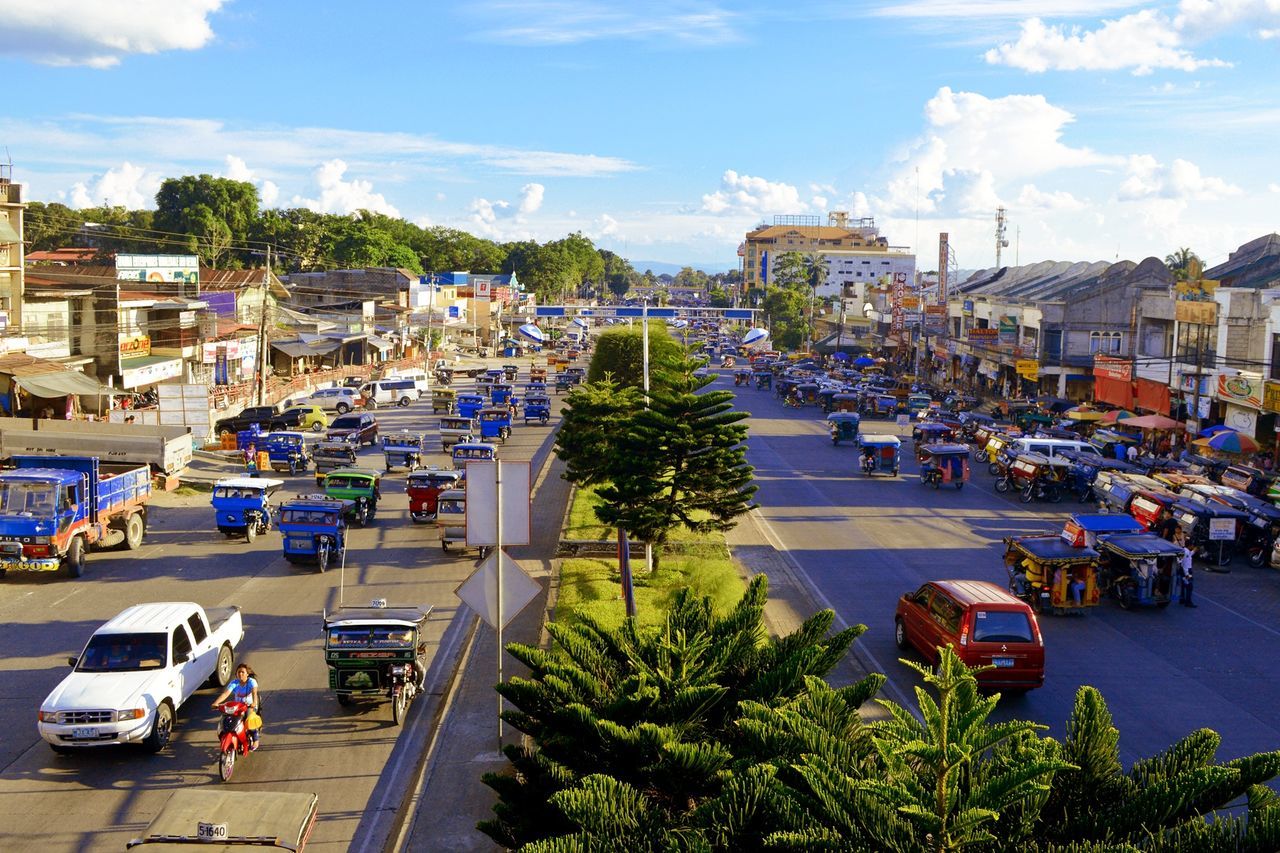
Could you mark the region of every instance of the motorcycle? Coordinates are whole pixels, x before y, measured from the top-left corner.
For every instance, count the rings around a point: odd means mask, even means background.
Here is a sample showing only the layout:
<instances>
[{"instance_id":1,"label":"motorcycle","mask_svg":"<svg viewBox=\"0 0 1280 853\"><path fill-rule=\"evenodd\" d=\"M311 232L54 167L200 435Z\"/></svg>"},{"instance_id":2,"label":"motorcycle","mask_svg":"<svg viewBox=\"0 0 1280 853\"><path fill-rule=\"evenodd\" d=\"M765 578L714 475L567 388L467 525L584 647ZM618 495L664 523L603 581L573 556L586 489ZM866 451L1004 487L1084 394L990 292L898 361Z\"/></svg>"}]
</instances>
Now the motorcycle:
<instances>
[{"instance_id":1,"label":"motorcycle","mask_svg":"<svg viewBox=\"0 0 1280 853\"><path fill-rule=\"evenodd\" d=\"M251 710L247 703L236 701L227 701L214 707L223 713L218 731L219 743L219 774L222 782L230 782L238 756L247 756L251 750L251 735L246 721Z\"/></svg>"},{"instance_id":2,"label":"motorcycle","mask_svg":"<svg viewBox=\"0 0 1280 853\"><path fill-rule=\"evenodd\" d=\"M1044 500L1055 504L1062 500L1062 494L1058 483L1040 478L1024 486L1021 491L1021 502L1030 503L1034 500Z\"/></svg>"},{"instance_id":3,"label":"motorcycle","mask_svg":"<svg viewBox=\"0 0 1280 853\"><path fill-rule=\"evenodd\" d=\"M877 469L877 462L874 456L866 454L861 456L860 461L861 470L864 475L869 475Z\"/></svg>"}]
</instances>

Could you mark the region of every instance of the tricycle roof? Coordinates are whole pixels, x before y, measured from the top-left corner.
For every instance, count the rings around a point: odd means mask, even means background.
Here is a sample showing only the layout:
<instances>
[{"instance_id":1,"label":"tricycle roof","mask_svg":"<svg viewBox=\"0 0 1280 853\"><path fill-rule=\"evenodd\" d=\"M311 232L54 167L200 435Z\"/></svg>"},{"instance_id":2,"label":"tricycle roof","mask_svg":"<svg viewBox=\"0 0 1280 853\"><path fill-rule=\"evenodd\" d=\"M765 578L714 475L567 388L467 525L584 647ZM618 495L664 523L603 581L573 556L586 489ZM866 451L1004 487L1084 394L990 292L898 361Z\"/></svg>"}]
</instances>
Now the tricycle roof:
<instances>
[{"instance_id":1,"label":"tricycle roof","mask_svg":"<svg viewBox=\"0 0 1280 853\"><path fill-rule=\"evenodd\" d=\"M198 848L218 851L230 846L262 846L293 850L302 849L317 816L318 798L315 793L293 793L269 791L239 791L205 786L175 790L148 826L144 835L127 842L127 850L140 846L161 850ZM226 824L228 837L212 845L196 838L196 830L199 823Z\"/></svg>"},{"instance_id":2,"label":"tricycle roof","mask_svg":"<svg viewBox=\"0 0 1280 853\"><path fill-rule=\"evenodd\" d=\"M459 402L482 402L486 398L482 395L477 393L472 393L468 392L457 395Z\"/></svg>"},{"instance_id":3,"label":"tricycle roof","mask_svg":"<svg viewBox=\"0 0 1280 853\"><path fill-rule=\"evenodd\" d=\"M351 442L340 440L334 440L332 441L321 441L316 446L316 451L330 453L353 454L355 449Z\"/></svg>"},{"instance_id":4,"label":"tricycle roof","mask_svg":"<svg viewBox=\"0 0 1280 853\"><path fill-rule=\"evenodd\" d=\"M919 450L923 453L935 456L968 456L971 450L967 445L950 443L938 443L936 444L922 444Z\"/></svg>"},{"instance_id":5,"label":"tricycle roof","mask_svg":"<svg viewBox=\"0 0 1280 853\"><path fill-rule=\"evenodd\" d=\"M301 441L305 440L305 433L298 431L274 431L261 437L262 441L270 442L273 440L284 439Z\"/></svg>"},{"instance_id":6,"label":"tricycle roof","mask_svg":"<svg viewBox=\"0 0 1280 853\"><path fill-rule=\"evenodd\" d=\"M1099 537L1098 541L1100 546L1127 557L1154 557L1182 555L1184 548L1152 533L1135 533L1131 534L1113 534Z\"/></svg>"},{"instance_id":7,"label":"tricycle roof","mask_svg":"<svg viewBox=\"0 0 1280 853\"><path fill-rule=\"evenodd\" d=\"M865 434L860 437L859 441L862 446L887 446L898 447L902 443L897 436L887 435Z\"/></svg>"},{"instance_id":8,"label":"tricycle roof","mask_svg":"<svg viewBox=\"0 0 1280 853\"><path fill-rule=\"evenodd\" d=\"M831 422L847 421L860 422L860 415L854 412L833 412L827 416L826 421Z\"/></svg>"},{"instance_id":9,"label":"tricycle roof","mask_svg":"<svg viewBox=\"0 0 1280 853\"><path fill-rule=\"evenodd\" d=\"M387 433L382 436L382 443L384 447L389 446L399 446L416 447L423 443L426 439L426 434L422 433L413 433L406 430L399 433Z\"/></svg>"},{"instance_id":10,"label":"tricycle roof","mask_svg":"<svg viewBox=\"0 0 1280 853\"><path fill-rule=\"evenodd\" d=\"M492 418L497 416L510 417L510 410L505 407L498 406L496 407L487 407L480 410L479 414L481 418Z\"/></svg>"},{"instance_id":11,"label":"tricycle roof","mask_svg":"<svg viewBox=\"0 0 1280 853\"><path fill-rule=\"evenodd\" d=\"M448 489L440 493L438 499L442 501L465 501L466 497L465 489L458 488Z\"/></svg>"},{"instance_id":12,"label":"tricycle roof","mask_svg":"<svg viewBox=\"0 0 1280 853\"><path fill-rule=\"evenodd\" d=\"M215 484L214 488L234 488L244 490L262 491L270 493L275 491L284 486L284 481L276 479L260 478L237 477L218 480Z\"/></svg>"},{"instance_id":13,"label":"tricycle roof","mask_svg":"<svg viewBox=\"0 0 1280 853\"><path fill-rule=\"evenodd\" d=\"M414 627L425 621L433 610L432 606L357 607L343 606L337 610L324 615L324 624L326 628L338 626L401 624Z\"/></svg>"},{"instance_id":14,"label":"tricycle roof","mask_svg":"<svg viewBox=\"0 0 1280 853\"><path fill-rule=\"evenodd\" d=\"M455 429L460 428L470 428L473 419L465 416L441 416L439 423L441 428Z\"/></svg>"},{"instance_id":15,"label":"tricycle roof","mask_svg":"<svg viewBox=\"0 0 1280 853\"><path fill-rule=\"evenodd\" d=\"M424 481L443 481L456 482L461 479L463 473L456 470L433 469L410 471L407 477L409 483Z\"/></svg>"},{"instance_id":16,"label":"tricycle roof","mask_svg":"<svg viewBox=\"0 0 1280 853\"><path fill-rule=\"evenodd\" d=\"M1093 560L1100 556L1098 552L1092 548L1075 546L1065 541L1059 536L1050 534L1010 538L1009 545L1041 562L1069 562Z\"/></svg>"},{"instance_id":17,"label":"tricycle roof","mask_svg":"<svg viewBox=\"0 0 1280 853\"><path fill-rule=\"evenodd\" d=\"M331 512L341 512L355 505L355 501L319 495L302 496L282 502L281 509L304 509L323 510Z\"/></svg>"},{"instance_id":18,"label":"tricycle roof","mask_svg":"<svg viewBox=\"0 0 1280 853\"><path fill-rule=\"evenodd\" d=\"M326 474L326 480L333 477L343 476L347 477L358 476L373 479L381 479L382 472L370 469L351 467L332 470Z\"/></svg>"},{"instance_id":19,"label":"tricycle roof","mask_svg":"<svg viewBox=\"0 0 1280 853\"><path fill-rule=\"evenodd\" d=\"M488 443L473 442L471 443L461 442L454 445L453 452L454 456L465 454L473 451L479 453L492 453L496 455L497 450L495 445Z\"/></svg>"},{"instance_id":20,"label":"tricycle roof","mask_svg":"<svg viewBox=\"0 0 1280 853\"><path fill-rule=\"evenodd\" d=\"M1130 515L1118 513L1108 513L1104 514L1076 514L1071 516L1071 520L1084 530L1089 532L1098 533L1138 532L1144 529L1140 522Z\"/></svg>"}]
</instances>

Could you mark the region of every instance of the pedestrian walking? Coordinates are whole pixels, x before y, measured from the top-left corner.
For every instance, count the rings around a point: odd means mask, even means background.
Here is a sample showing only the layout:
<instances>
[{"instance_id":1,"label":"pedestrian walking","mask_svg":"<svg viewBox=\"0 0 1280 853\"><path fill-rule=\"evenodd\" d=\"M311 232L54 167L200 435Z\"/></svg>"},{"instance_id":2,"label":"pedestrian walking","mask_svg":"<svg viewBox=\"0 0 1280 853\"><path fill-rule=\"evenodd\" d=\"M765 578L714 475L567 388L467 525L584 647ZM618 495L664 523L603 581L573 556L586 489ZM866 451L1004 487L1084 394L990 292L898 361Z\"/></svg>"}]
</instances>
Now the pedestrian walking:
<instances>
[{"instance_id":1,"label":"pedestrian walking","mask_svg":"<svg viewBox=\"0 0 1280 853\"><path fill-rule=\"evenodd\" d=\"M258 461L256 447L252 442L245 450L245 462L247 475L251 478L258 478Z\"/></svg>"},{"instance_id":2,"label":"pedestrian walking","mask_svg":"<svg viewBox=\"0 0 1280 853\"><path fill-rule=\"evenodd\" d=\"M1180 565L1179 579L1180 593L1179 601L1182 606L1194 608L1198 606L1193 601L1193 555L1191 550L1187 547L1185 533L1179 529L1175 532L1173 542L1183 549Z\"/></svg>"},{"instance_id":3,"label":"pedestrian walking","mask_svg":"<svg viewBox=\"0 0 1280 853\"><path fill-rule=\"evenodd\" d=\"M1128 462L1135 463L1139 455L1139 451L1136 444L1130 444L1125 452Z\"/></svg>"}]
</instances>

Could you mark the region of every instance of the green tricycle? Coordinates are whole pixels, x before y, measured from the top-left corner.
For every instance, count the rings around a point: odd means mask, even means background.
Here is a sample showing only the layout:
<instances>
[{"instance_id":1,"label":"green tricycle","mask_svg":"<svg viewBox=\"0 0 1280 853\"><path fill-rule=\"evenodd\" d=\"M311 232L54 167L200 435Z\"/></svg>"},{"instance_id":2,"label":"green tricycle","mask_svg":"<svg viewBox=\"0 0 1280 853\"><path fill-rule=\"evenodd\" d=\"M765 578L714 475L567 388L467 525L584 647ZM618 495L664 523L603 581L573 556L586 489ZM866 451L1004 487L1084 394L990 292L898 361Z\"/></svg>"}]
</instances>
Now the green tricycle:
<instances>
[{"instance_id":1,"label":"green tricycle","mask_svg":"<svg viewBox=\"0 0 1280 853\"><path fill-rule=\"evenodd\" d=\"M352 519L361 527L365 526L373 520L380 497L380 485L381 473L370 469L354 468L341 468L327 474L324 481L324 494L328 497L352 501L354 505Z\"/></svg>"}]
</instances>

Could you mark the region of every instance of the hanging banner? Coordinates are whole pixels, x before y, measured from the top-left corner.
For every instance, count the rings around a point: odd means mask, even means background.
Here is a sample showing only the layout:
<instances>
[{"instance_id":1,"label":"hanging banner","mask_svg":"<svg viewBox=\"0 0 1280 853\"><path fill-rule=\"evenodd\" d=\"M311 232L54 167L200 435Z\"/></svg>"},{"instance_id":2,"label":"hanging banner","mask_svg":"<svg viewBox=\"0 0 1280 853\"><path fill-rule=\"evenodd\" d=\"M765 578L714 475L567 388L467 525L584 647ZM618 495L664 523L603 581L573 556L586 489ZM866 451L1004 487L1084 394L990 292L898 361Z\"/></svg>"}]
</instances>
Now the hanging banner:
<instances>
[{"instance_id":1,"label":"hanging banner","mask_svg":"<svg viewBox=\"0 0 1280 853\"><path fill-rule=\"evenodd\" d=\"M218 346L216 342L202 343L202 364L214 364L217 359Z\"/></svg>"},{"instance_id":2,"label":"hanging banner","mask_svg":"<svg viewBox=\"0 0 1280 853\"><path fill-rule=\"evenodd\" d=\"M949 249L949 233L942 231L939 235L939 249L937 269L938 273L938 300L940 304L945 305L947 301L949 283L948 279Z\"/></svg>"},{"instance_id":3,"label":"hanging banner","mask_svg":"<svg viewBox=\"0 0 1280 853\"><path fill-rule=\"evenodd\" d=\"M906 277L904 273L894 273L892 287L892 314L891 329L895 336L901 338L904 328L904 309L903 302L906 284Z\"/></svg>"}]
</instances>

